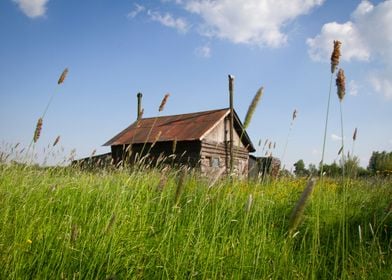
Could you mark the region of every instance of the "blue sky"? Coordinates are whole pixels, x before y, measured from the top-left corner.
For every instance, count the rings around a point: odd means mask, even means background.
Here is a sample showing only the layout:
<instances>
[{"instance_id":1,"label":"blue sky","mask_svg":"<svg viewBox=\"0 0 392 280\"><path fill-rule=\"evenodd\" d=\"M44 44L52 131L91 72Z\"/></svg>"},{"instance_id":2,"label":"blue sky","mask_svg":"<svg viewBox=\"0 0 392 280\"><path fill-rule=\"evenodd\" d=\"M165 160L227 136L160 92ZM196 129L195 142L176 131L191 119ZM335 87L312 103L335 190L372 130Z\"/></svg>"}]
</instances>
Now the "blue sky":
<instances>
[{"instance_id":1,"label":"blue sky","mask_svg":"<svg viewBox=\"0 0 392 280\"><path fill-rule=\"evenodd\" d=\"M87 156L95 149L104 153L110 149L101 145L136 119L136 95L139 91L144 94L143 105L146 117L156 115L161 100L166 92L171 94L163 114L176 114L228 107L227 74L235 75L235 108L241 118L245 116L248 106L258 88L264 85L264 94L248 130L249 135L256 146L261 138L262 146L266 139L277 145L272 151L274 156L282 157L294 108L299 112L290 134L286 153L283 160L288 169L299 159L316 164L320 161L330 74L330 57L334 38L343 42L340 66L345 70L347 91L343 104L345 150L352 150L352 136L354 129L359 128L354 153L361 159L361 165L366 166L372 151L392 150L392 1L286 0L163 0L159 1L103 0L2 0L0 4L0 140L2 146L19 143L23 146L29 146L36 123L51 95L56 94L44 119L43 130L35 151L41 154L60 135L60 142L65 154L75 148L77 157ZM339 104L333 82L330 117L325 162L336 161L341 138ZM68 78L58 87L57 79L65 67L69 68ZM261 146L256 154L261 155Z\"/></svg>"}]
</instances>

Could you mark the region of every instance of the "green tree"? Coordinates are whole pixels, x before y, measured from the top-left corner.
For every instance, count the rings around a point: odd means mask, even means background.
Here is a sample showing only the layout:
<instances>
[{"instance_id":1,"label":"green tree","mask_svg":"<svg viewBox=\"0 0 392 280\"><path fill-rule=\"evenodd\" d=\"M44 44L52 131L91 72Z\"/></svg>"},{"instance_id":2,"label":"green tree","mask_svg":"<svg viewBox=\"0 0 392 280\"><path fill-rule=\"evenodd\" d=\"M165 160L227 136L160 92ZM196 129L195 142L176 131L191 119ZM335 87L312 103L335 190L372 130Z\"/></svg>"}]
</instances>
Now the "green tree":
<instances>
[{"instance_id":1,"label":"green tree","mask_svg":"<svg viewBox=\"0 0 392 280\"><path fill-rule=\"evenodd\" d=\"M305 164L303 160L301 159L294 163L295 170L294 168L294 174L298 177L307 176L309 173L307 169L305 168Z\"/></svg>"},{"instance_id":2,"label":"green tree","mask_svg":"<svg viewBox=\"0 0 392 280\"><path fill-rule=\"evenodd\" d=\"M331 163L333 164L327 165L329 164L325 164L324 163L323 168L325 175L332 177L336 177L342 174L341 169L337 163L335 162Z\"/></svg>"},{"instance_id":3,"label":"green tree","mask_svg":"<svg viewBox=\"0 0 392 280\"><path fill-rule=\"evenodd\" d=\"M368 170L373 174L387 174L392 173L392 152L387 153L389 152L384 151L382 152L374 151L369 161Z\"/></svg>"},{"instance_id":4,"label":"green tree","mask_svg":"<svg viewBox=\"0 0 392 280\"><path fill-rule=\"evenodd\" d=\"M317 176L319 172L315 164L309 164L308 166L308 170L309 174L313 176Z\"/></svg>"}]
</instances>

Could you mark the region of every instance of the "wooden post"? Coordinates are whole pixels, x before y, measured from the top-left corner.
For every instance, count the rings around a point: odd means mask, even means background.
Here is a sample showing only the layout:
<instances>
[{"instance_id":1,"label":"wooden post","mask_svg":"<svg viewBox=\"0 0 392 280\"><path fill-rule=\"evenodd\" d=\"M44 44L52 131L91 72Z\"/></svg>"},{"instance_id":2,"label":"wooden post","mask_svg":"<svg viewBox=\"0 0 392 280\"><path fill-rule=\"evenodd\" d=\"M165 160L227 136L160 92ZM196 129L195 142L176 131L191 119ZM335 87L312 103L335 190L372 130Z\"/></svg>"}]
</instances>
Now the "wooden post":
<instances>
[{"instance_id":1,"label":"wooden post","mask_svg":"<svg viewBox=\"0 0 392 280\"><path fill-rule=\"evenodd\" d=\"M230 75L228 76L229 80L229 86L230 106L230 129L229 127L230 139L229 138L230 144L229 148L230 152L230 176L233 172L234 164L234 155L233 146L234 138L233 134L234 120L234 107L233 103L234 87L234 76Z\"/></svg>"},{"instance_id":2,"label":"wooden post","mask_svg":"<svg viewBox=\"0 0 392 280\"><path fill-rule=\"evenodd\" d=\"M139 92L137 95L137 120L140 120L142 116L142 103L141 105L142 99L142 95L143 97L142 93Z\"/></svg>"}]
</instances>

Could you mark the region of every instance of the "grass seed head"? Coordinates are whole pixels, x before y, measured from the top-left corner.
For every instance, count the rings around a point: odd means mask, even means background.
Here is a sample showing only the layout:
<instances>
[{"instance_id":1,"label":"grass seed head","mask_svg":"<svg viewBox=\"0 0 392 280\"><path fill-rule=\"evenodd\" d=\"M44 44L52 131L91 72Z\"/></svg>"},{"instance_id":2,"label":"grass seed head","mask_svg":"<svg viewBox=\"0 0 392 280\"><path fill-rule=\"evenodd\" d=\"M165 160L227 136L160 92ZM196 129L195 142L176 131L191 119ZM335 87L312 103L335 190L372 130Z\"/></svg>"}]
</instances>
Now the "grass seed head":
<instances>
[{"instance_id":1,"label":"grass seed head","mask_svg":"<svg viewBox=\"0 0 392 280\"><path fill-rule=\"evenodd\" d=\"M175 138L172 145L172 154L175 154L177 146L177 139Z\"/></svg>"},{"instance_id":2,"label":"grass seed head","mask_svg":"<svg viewBox=\"0 0 392 280\"><path fill-rule=\"evenodd\" d=\"M58 83L59 85L63 83L68 73L68 68L65 68L60 77L58 81Z\"/></svg>"},{"instance_id":3,"label":"grass seed head","mask_svg":"<svg viewBox=\"0 0 392 280\"><path fill-rule=\"evenodd\" d=\"M163 111L164 108L170 95L168 92L167 94L165 94L164 98L163 98L159 107L159 112Z\"/></svg>"},{"instance_id":4,"label":"grass seed head","mask_svg":"<svg viewBox=\"0 0 392 280\"><path fill-rule=\"evenodd\" d=\"M296 108L293 112L292 116L292 120L293 122L296 118L297 116L297 112Z\"/></svg>"},{"instance_id":5,"label":"grass seed head","mask_svg":"<svg viewBox=\"0 0 392 280\"><path fill-rule=\"evenodd\" d=\"M316 181L313 177L308 182L304 190L301 195L301 196L291 214L290 219L289 228L289 232L295 232L296 229L300 223L301 220L304 212L305 206L309 198L313 191Z\"/></svg>"},{"instance_id":6,"label":"grass seed head","mask_svg":"<svg viewBox=\"0 0 392 280\"><path fill-rule=\"evenodd\" d=\"M43 119L41 118L39 118L37 122L36 128L35 130L33 140L35 144L38 140L40 136L42 128L43 123Z\"/></svg>"},{"instance_id":7,"label":"grass seed head","mask_svg":"<svg viewBox=\"0 0 392 280\"><path fill-rule=\"evenodd\" d=\"M340 41L336 40L334 40L334 47L333 51L331 55L331 73L335 73L334 72L337 67L339 63L339 60L341 55L340 48L342 43Z\"/></svg>"},{"instance_id":8,"label":"grass seed head","mask_svg":"<svg viewBox=\"0 0 392 280\"><path fill-rule=\"evenodd\" d=\"M59 137L58 135L53 143L53 146L55 146L59 143L60 139L60 135Z\"/></svg>"},{"instance_id":9,"label":"grass seed head","mask_svg":"<svg viewBox=\"0 0 392 280\"><path fill-rule=\"evenodd\" d=\"M339 149L338 154L339 156L341 154L343 150L343 146Z\"/></svg>"},{"instance_id":10,"label":"grass seed head","mask_svg":"<svg viewBox=\"0 0 392 280\"><path fill-rule=\"evenodd\" d=\"M340 101L343 101L343 99L345 95L345 77L343 69L339 69L336 80L337 89L337 94Z\"/></svg>"},{"instance_id":11,"label":"grass seed head","mask_svg":"<svg viewBox=\"0 0 392 280\"><path fill-rule=\"evenodd\" d=\"M353 134L353 141L356 141L357 135L357 131L358 131L356 127Z\"/></svg>"},{"instance_id":12,"label":"grass seed head","mask_svg":"<svg viewBox=\"0 0 392 280\"><path fill-rule=\"evenodd\" d=\"M247 128L249 125L255 110L256 110L258 104L263 93L263 87L261 87L256 93L249 107L245 117L244 124L244 129L248 129Z\"/></svg>"}]
</instances>

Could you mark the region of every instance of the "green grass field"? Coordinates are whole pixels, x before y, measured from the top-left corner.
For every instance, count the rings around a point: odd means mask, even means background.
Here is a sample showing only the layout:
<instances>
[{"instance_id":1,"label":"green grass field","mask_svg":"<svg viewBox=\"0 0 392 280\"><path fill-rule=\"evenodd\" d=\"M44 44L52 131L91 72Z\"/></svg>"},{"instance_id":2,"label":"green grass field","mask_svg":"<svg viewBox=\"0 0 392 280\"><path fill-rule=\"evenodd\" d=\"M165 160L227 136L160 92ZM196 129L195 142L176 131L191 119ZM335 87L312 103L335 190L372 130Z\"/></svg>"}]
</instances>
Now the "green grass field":
<instances>
[{"instance_id":1,"label":"green grass field","mask_svg":"<svg viewBox=\"0 0 392 280\"><path fill-rule=\"evenodd\" d=\"M209 181L189 172L185 178L180 172L159 170L131 171L127 170L89 172L71 168L40 168L1 164L0 172L0 279L338 279L392 279L392 180L376 178L346 182L344 188L341 182L329 180L318 182L306 206L301 225L292 233L288 233L290 215L306 184L306 180L294 179L281 179L261 183L220 181L208 189Z\"/></svg>"}]
</instances>

